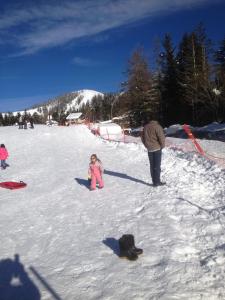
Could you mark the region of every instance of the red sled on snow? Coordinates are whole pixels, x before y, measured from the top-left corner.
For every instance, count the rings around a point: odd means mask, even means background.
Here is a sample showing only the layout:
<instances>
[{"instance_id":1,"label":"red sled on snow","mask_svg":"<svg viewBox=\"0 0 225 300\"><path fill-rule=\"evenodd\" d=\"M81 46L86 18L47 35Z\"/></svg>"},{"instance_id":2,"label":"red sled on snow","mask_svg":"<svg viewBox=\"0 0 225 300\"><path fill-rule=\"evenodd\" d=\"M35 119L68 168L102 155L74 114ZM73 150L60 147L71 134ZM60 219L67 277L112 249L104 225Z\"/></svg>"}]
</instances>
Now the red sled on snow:
<instances>
[{"instance_id":1,"label":"red sled on snow","mask_svg":"<svg viewBox=\"0 0 225 300\"><path fill-rule=\"evenodd\" d=\"M23 188L27 186L27 184L22 181L18 182L14 182L8 181L10 182L2 182L0 183L0 187L13 190L14 189L18 189Z\"/></svg>"}]
</instances>

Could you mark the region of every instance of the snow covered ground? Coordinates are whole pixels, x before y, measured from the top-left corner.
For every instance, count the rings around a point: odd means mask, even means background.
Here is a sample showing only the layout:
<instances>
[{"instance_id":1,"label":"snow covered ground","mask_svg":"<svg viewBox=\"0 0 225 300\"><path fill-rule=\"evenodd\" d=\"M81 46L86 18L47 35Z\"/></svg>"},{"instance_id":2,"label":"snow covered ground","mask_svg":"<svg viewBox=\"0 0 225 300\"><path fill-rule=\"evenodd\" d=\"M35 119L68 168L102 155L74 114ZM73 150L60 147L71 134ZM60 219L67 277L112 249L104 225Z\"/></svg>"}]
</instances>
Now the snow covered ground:
<instances>
[{"instance_id":1,"label":"snow covered ground","mask_svg":"<svg viewBox=\"0 0 225 300\"><path fill-rule=\"evenodd\" d=\"M40 300L55 299L59 300L120 299L150 300L167 299L225 299L225 172L216 164L192 152L185 152L168 148L164 149L162 165L162 179L167 182L166 186L154 188L150 185L149 166L146 152L142 144L127 144L104 141L93 135L85 126L57 127L40 126L32 130L20 130L16 127L0 127L0 142L5 144L10 154L8 161L10 167L5 170L0 170L0 181L25 181L29 186L20 190L13 190L0 189L0 279L5 278L0 284L0 296L7 292L15 296L3 300ZM86 186L89 158L92 153L97 153L105 167L105 189L90 192ZM118 248L117 239L124 233L134 233L137 246L143 248L144 252L136 262L118 258ZM212 141L203 141L206 150L225 156L224 143ZM15 255L19 254L19 259L26 272L22 270ZM28 296L19 299L22 289ZM169 138L176 144L180 140Z\"/></svg>"}]
</instances>

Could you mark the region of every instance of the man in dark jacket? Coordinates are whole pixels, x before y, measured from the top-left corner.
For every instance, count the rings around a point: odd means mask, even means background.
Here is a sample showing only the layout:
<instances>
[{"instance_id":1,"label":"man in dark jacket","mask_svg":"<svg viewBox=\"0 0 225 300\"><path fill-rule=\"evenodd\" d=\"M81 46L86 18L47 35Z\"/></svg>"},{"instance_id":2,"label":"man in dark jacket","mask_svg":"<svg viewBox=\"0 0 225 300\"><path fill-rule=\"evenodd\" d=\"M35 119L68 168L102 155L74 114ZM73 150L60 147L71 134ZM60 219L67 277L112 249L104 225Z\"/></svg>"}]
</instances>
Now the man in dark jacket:
<instances>
[{"instance_id":1,"label":"man in dark jacket","mask_svg":"<svg viewBox=\"0 0 225 300\"><path fill-rule=\"evenodd\" d=\"M142 141L145 147L147 148L150 165L150 171L153 184L153 186L158 186L166 184L160 180L161 166L161 162L162 150L165 146L165 137L163 129L157 121L153 120L144 126L142 136Z\"/></svg>"}]
</instances>

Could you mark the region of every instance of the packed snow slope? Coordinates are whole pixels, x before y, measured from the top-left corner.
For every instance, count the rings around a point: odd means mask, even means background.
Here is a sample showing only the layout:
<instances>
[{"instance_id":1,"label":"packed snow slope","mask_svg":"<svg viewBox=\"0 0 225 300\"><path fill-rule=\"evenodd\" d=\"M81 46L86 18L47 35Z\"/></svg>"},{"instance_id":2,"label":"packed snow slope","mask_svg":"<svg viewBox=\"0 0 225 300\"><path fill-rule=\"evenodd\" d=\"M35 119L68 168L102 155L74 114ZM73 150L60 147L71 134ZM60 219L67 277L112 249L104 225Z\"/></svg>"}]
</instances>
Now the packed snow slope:
<instances>
[{"instance_id":1,"label":"packed snow slope","mask_svg":"<svg viewBox=\"0 0 225 300\"><path fill-rule=\"evenodd\" d=\"M28 295L22 299L36 300L59 299L63 300L116 299L154 300L163 299L225 299L225 189L225 173L219 166L197 155L167 148L163 150L162 169L162 179L167 182L166 186L154 188L150 184L149 165L146 151L142 145L107 142L91 134L85 126L59 127L36 126L34 130L20 130L16 127L0 127L0 143L5 143L10 155L8 162L11 166L5 170L0 170L0 181L25 181L28 187L18 190L0 189L0 277L8 273L8 285L0 284L0 296L6 290L12 293L20 293L23 288ZM104 179L106 188L90 192L86 185L89 158L92 153L96 153L103 162L105 169ZM131 233L135 235L136 246L143 248L144 252L137 261L129 261L118 257L118 238L124 233ZM21 268L14 272L16 262L14 257L17 253L27 275L22 274ZM215 147L223 149L225 143L210 141L211 150ZM36 288L36 297L30 296ZM17 297L8 299L21 299Z\"/></svg>"}]
</instances>

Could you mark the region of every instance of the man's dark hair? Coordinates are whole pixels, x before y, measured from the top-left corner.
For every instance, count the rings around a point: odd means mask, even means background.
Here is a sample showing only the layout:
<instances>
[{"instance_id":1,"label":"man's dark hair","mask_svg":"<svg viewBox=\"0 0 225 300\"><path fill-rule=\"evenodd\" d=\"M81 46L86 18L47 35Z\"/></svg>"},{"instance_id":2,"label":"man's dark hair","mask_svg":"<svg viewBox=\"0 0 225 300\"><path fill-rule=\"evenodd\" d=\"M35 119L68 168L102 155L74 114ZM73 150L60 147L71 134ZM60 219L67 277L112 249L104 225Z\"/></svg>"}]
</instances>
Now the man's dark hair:
<instances>
[{"instance_id":1,"label":"man's dark hair","mask_svg":"<svg viewBox=\"0 0 225 300\"><path fill-rule=\"evenodd\" d=\"M159 118L158 118L157 114L153 113L148 113L147 115L147 113L143 115L143 117L142 122L143 126L149 123L149 122L155 120L153 121L158 121Z\"/></svg>"}]
</instances>

